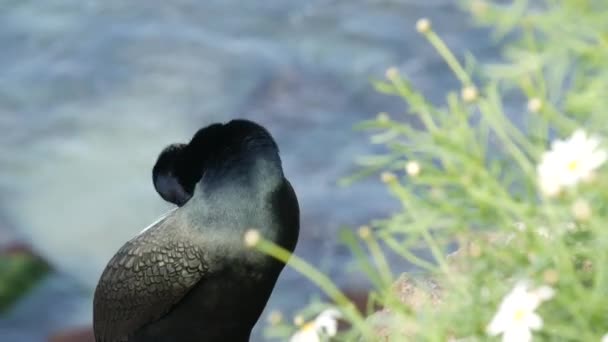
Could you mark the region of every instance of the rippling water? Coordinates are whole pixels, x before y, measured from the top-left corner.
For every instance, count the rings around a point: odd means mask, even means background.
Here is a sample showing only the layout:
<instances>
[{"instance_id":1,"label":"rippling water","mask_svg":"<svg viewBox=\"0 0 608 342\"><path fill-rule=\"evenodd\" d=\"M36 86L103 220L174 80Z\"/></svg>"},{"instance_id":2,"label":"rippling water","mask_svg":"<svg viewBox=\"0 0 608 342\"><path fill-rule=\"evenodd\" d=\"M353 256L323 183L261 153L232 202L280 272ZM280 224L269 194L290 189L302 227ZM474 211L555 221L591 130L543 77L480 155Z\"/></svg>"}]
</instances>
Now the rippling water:
<instances>
[{"instance_id":1,"label":"rippling water","mask_svg":"<svg viewBox=\"0 0 608 342\"><path fill-rule=\"evenodd\" d=\"M450 46L459 51L470 50L482 58L496 55L485 33L469 28L466 15L457 11L453 0L268 1L201 1L189 0L128 2L115 0L61 0L47 1L5 0L0 3L0 189L0 211L24 239L32 244L65 275L46 284L65 295L65 278L82 287L85 295L66 304L40 294L41 299L30 299L11 316L0 320L0 337L34 342L50 330L90 321L90 294L104 265L119 246L169 208L153 190L150 173L157 154L166 144L187 140L201 126L238 117L256 120L269 128L280 145L285 169L299 196L302 210L302 235L296 252L332 274L345 287L360 279L348 270L348 251L337 245L335 232L342 225L357 225L390 212L397 207L375 178L345 189L336 186L337 179L354 171L353 157L373 151L364 134L352 131L352 124L386 110L397 116L404 108L400 101L373 93L368 80L382 77L386 67L396 65L435 101L458 85L440 59L413 28L419 16L429 17ZM305 304L314 289L307 280L288 270L282 276L268 308L292 309ZM44 317L55 305L71 312L61 322ZM45 304L44 311L32 309Z\"/></svg>"}]
</instances>

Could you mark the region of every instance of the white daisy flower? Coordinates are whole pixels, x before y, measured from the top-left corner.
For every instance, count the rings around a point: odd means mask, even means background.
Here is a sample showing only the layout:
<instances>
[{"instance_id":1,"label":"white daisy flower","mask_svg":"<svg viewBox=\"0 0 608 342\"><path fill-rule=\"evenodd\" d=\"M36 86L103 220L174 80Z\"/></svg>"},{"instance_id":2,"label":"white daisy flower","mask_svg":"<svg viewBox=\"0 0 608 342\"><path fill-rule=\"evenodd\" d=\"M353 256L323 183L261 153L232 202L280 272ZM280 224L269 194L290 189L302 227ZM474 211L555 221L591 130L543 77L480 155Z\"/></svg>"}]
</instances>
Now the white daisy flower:
<instances>
[{"instance_id":1,"label":"white daisy flower","mask_svg":"<svg viewBox=\"0 0 608 342\"><path fill-rule=\"evenodd\" d=\"M334 308L329 308L320 313L313 321L305 324L291 337L290 342L321 342L321 336L331 337L336 335L337 331L337 320L342 317L340 312Z\"/></svg>"},{"instance_id":2,"label":"white daisy flower","mask_svg":"<svg viewBox=\"0 0 608 342\"><path fill-rule=\"evenodd\" d=\"M556 196L561 191L563 187L572 187L582 180L589 180L593 175L595 170L605 162L608 156L605 150L599 149L600 141L595 137L589 136L583 130L579 129L574 132L571 137L566 140L557 140L552 143L551 149L543 154L540 162L537 168L537 172L541 191L547 196Z\"/></svg>"},{"instance_id":3,"label":"white daisy flower","mask_svg":"<svg viewBox=\"0 0 608 342\"><path fill-rule=\"evenodd\" d=\"M535 311L542 302L551 298L554 296L554 291L551 287L543 286L533 290L529 290L526 282L519 282L509 294L502 301L497 312L490 323L487 327L487 333L492 336L502 335L502 342L522 342L531 341L532 337L532 330L539 330L543 323L542 319Z\"/></svg>"}]
</instances>

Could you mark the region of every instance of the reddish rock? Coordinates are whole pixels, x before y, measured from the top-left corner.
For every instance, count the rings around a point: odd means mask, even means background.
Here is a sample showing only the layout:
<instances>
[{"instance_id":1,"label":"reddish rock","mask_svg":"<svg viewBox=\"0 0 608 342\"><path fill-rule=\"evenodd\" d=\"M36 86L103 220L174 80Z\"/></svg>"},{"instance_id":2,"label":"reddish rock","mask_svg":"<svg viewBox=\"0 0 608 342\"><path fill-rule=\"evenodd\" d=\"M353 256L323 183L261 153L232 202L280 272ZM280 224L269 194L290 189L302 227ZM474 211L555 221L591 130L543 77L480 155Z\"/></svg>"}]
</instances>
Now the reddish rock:
<instances>
[{"instance_id":1,"label":"reddish rock","mask_svg":"<svg viewBox=\"0 0 608 342\"><path fill-rule=\"evenodd\" d=\"M348 299L352 301L355 306L362 314L366 314L368 309L367 306L369 298L369 293L370 289L360 288L345 288L341 290ZM372 311L378 310L381 307L377 306L371 307Z\"/></svg>"},{"instance_id":2,"label":"reddish rock","mask_svg":"<svg viewBox=\"0 0 608 342\"><path fill-rule=\"evenodd\" d=\"M36 254L36 253L32 251L31 247L26 244L19 242L13 242L4 246L0 249L0 255L4 255L25 254L30 255L39 258Z\"/></svg>"},{"instance_id":3,"label":"reddish rock","mask_svg":"<svg viewBox=\"0 0 608 342\"><path fill-rule=\"evenodd\" d=\"M72 328L67 330L61 331L50 336L48 341L51 342L95 342L92 326L88 326L84 327Z\"/></svg>"},{"instance_id":4,"label":"reddish rock","mask_svg":"<svg viewBox=\"0 0 608 342\"><path fill-rule=\"evenodd\" d=\"M413 277L404 273L396 280L392 286L392 290L399 300L415 312L427 305L434 307L438 307L442 302L442 290L436 281L428 277ZM399 312L394 312L386 308L378 311L367 317L368 322L372 325L374 333L378 341L409 340L414 340L417 333L421 328L416 322L411 320L410 317Z\"/></svg>"}]
</instances>

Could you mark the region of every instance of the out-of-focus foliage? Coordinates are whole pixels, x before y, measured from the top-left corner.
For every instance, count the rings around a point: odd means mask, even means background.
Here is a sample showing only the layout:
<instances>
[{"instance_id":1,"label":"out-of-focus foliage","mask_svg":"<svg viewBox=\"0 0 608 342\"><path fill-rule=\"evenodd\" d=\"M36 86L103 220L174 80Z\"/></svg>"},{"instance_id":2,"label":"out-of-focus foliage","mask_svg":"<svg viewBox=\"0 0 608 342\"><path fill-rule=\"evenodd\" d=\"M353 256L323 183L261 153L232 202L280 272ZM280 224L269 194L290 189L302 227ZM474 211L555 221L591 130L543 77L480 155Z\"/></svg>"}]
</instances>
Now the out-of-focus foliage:
<instances>
[{"instance_id":1,"label":"out-of-focus foliage","mask_svg":"<svg viewBox=\"0 0 608 342\"><path fill-rule=\"evenodd\" d=\"M0 255L0 314L9 309L16 301L36 284L44 275L48 273L49 269L47 264L29 253L19 251L14 253L8 253L5 255Z\"/></svg>"}]
</instances>

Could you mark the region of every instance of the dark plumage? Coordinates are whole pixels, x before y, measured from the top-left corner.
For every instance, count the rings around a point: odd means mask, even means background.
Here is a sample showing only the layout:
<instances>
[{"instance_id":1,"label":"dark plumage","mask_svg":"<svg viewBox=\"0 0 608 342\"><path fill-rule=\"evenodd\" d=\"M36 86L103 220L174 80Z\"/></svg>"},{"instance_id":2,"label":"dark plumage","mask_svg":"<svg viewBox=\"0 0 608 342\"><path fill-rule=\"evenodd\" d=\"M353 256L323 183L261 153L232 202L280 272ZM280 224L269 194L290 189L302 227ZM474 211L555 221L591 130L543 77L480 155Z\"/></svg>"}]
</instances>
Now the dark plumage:
<instances>
[{"instance_id":1,"label":"dark plumage","mask_svg":"<svg viewBox=\"0 0 608 342\"><path fill-rule=\"evenodd\" d=\"M162 151L153 170L154 187L164 199L179 206L121 247L108 264L99 281L94 297L94 331L97 342L132 341L161 342L248 341L252 329L263 310L284 264L244 246L243 235L250 228L258 228L262 235L291 251L295 248L299 230L299 209L296 196L288 180L284 177L277 146L270 134L261 126L247 120L233 120L226 124L214 124L199 130L188 144L173 144Z\"/></svg>"}]
</instances>

